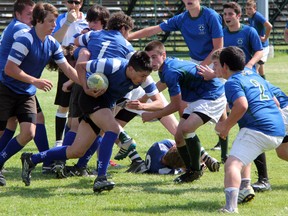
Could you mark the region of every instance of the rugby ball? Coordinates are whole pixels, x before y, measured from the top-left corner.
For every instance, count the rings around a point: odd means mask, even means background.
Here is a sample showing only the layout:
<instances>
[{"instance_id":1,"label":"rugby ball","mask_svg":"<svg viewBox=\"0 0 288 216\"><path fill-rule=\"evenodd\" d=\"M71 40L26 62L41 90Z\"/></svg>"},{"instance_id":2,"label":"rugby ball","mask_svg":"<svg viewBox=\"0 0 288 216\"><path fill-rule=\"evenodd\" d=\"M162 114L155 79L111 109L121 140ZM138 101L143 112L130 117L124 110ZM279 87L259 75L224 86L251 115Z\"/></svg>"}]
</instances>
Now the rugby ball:
<instances>
[{"instance_id":1,"label":"rugby ball","mask_svg":"<svg viewBox=\"0 0 288 216\"><path fill-rule=\"evenodd\" d=\"M109 84L109 82L105 74L97 72L96 73L92 73L92 74L88 76L87 80L87 84L88 88L92 89L103 90L107 89Z\"/></svg>"}]
</instances>

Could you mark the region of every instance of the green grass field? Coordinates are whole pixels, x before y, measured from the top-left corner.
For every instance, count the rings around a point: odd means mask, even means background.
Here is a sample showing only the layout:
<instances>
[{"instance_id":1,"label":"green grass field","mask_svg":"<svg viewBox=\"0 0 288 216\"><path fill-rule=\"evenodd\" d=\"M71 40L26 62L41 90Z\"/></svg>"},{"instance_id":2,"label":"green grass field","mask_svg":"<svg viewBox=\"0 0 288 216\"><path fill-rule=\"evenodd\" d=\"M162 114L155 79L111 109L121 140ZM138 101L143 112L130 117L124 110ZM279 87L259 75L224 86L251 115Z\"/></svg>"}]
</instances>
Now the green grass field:
<instances>
[{"instance_id":1,"label":"green grass field","mask_svg":"<svg viewBox=\"0 0 288 216\"><path fill-rule=\"evenodd\" d=\"M0 187L0 215L99 215L112 216L131 215L171 215L176 216L197 215L218 215L217 210L224 205L225 201L223 183L224 173L222 165L219 173L213 173L206 171L200 180L189 184L177 185L173 183L174 176L139 174L124 173L130 163L128 159L119 162L120 168L109 167L108 171L116 185L112 191L94 195L92 188L94 177L73 177L65 179L59 179L41 174L41 165L37 166L32 173L32 181L30 187L25 187L21 179L21 167L20 156L22 152L37 152L34 142L30 142L25 148L6 163L5 167L9 172L5 174L7 182L7 187ZM288 192L287 173L288 163L277 158L275 151L267 152L268 169L273 191L259 193L251 203L239 206L240 215L288 215L288 206L287 202ZM137 118L127 125L126 130L138 143L137 148L141 156L145 157L145 153L153 142L172 137L158 122L142 124L141 118ZM266 65L266 77L272 83L288 93L288 66L287 55L276 53L274 59L269 59ZM41 91L37 93L45 116L50 145L54 146L54 120L57 107L53 104L56 87L51 92L46 93ZM208 150L210 154L220 160L220 151L209 151L217 142L217 138L214 132L214 125L206 124L197 133L204 147ZM52 80L55 87L57 82L57 73L45 71L43 77ZM237 132L237 128L233 128L228 142L230 146ZM88 164L91 169L95 168L95 155ZM255 166L252 166L252 182L256 181ZM118 151L118 147L114 147L113 156ZM70 160L67 164L73 164L74 160Z\"/></svg>"}]
</instances>

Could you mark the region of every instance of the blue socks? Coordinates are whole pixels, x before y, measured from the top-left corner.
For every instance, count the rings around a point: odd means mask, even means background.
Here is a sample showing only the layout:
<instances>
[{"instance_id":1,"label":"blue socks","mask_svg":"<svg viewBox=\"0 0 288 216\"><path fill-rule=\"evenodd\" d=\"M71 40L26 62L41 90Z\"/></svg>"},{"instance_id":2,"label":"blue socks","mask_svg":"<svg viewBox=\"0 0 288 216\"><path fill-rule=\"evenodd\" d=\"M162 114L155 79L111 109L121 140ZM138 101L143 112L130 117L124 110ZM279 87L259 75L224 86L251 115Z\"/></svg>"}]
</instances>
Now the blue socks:
<instances>
[{"instance_id":1,"label":"blue socks","mask_svg":"<svg viewBox=\"0 0 288 216\"><path fill-rule=\"evenodd\" d=\"M62 160L67 160L66 152L67 146L62 146L58 147L55 147L50 149L46 151L35 154L32 155L31 158L32 161L35 165L41 162L48 161L54 161L59 160L64 161Z\"/></svg>"},{"instance_id":2,"label":"blue socks","mask_svg":"<svg viewBox=\"0 0 288 216\"><path fill-rule=\"evenodd\" d=\"M5 148L9 141L13 138L15 131L13 131L9 129L6 128L4 131L4 132L0 139L0 152Z\"/></svg>"},{"instance_id":3,"label":"blue socks","mask_svg":"<svg viewBox=\"0 0 288 216\"><path fill-rule=\"evenodd\" d=\"M1 151L0 158L0 167L2 167L7 160L14 155L20 151L24 146L21 146L16 139L16 137L12 139L11 139L8 143L6 147Z\"/></svg>"},{"instance_id":4,"label":"blue socks","mask_svg":"<svg viewBox=\"0 0 288 216\"><path fill-rule=\"evenodd\" d=\"M99 150L99 154L98 163L99 161L98 168L98 176L105 176L106 174L109 163L112 153L113 146L118 136L119 135L111 131L106 131L101 143Z\"/></svg>"}]
</instances>

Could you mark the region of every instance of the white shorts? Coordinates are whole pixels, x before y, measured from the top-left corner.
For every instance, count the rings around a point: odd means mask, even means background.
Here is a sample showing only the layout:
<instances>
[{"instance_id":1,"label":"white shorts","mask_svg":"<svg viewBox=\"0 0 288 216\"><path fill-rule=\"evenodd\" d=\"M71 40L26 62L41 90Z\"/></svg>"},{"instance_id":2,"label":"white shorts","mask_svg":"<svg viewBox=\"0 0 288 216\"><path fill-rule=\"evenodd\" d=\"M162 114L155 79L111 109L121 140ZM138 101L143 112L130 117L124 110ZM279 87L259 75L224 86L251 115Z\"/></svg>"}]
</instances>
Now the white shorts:
<instances>
[{"instance_id":1,"label":"white shorts","mask_svg":"<svg viewBox=\"0 0 288 216\"><path fill-rule=\"evenodd\" d=\"M145 95L145 91L144 90L142 87L137 87L139 88L134 89L125 95L124 98L126 98L128 100L136 100L140 98ZM141 114L147 111L142 110L139 110L124 108L127 110L133 113L135 113L139 115L139 116L143 115ZM168 104L168 102L164 95L160 92L160 95L163 101L164 106L167 106ZM149 99L148 98L147 103L152 102L152 101L153 100Z\"/></svg>"},{"instance_id":2,"label":"white shorts","mask_svg":"<svg viewBox=\"0 0 288 216\"><path fill-rule=\"evenodd\" d=\"M261 59L262 62L267 62L268 57L269 53L269 46L265 47L263 47L263 57Z\"/></svg>"},{"instance_id":3,"label":"white shorts","mask_svg":"<svg viewBox=\"0 0 288 216\"><path fill-rule=\"evenodd\" d=\"M288 106L287 106L282 109L280 109L283 119L285 125L286 135L288 135Z\"/></svg>"},{"instance_id":4,"label":"white shorts","mask_svg":"<svg viewBox=\"0 0 288 216\"><path fill-rule=\"evenodd\" d=\"M237 135L237 136L232 145L232 147L230 151L230 155L235 157L242 161L243 165L247 165L257 158L257 156L264 152L264 151L271 150L276 148L282 143L283 137L280 137L270 136L258 131L246 128L242 128Z\"/></svg>"},{"instance_id":5,"label":"white shorts","mask_svg":"<svg viewBox=\"0 0 288 216\"><path fill-rule=\"evenodd\" d=\"M190 114L194 112L199 112L204 114L210 117L211 118L210 122L215 123L217 123L225 110L226 106L226 99L225 94L222 94L220 97L215 100L207 100L201 99L194 102L188 103L188 104L183 113L186 114Z\"/></svg>"}]
</instances>

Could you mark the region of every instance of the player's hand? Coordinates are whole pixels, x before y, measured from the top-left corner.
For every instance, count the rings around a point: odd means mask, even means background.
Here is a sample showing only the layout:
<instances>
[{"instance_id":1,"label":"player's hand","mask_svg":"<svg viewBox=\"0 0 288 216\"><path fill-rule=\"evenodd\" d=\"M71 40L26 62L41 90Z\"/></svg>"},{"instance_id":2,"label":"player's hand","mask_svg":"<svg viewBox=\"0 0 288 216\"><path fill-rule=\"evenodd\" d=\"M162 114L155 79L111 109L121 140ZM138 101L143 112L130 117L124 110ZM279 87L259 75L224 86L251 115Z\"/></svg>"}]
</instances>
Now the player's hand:
<instances>
[{"instance_id":1,"label":"player's hand","mask_svg":"<svg viewBox=\"0 0 288 216\"><path fill-rule=\"evenodd\" d=\"M215 127L215 131L218 136L223 139L226 140L227 136L228 136L229 130L226 126L225 123L221 122L218 122Z\"/></svg>"},{"instance_id":2,"label":"player's hand","mask_svg":"<svg viewBox=\"0 0 288 216\"><path fill-rule=\"evenodd\" d=\"M154 118L154 113L152 112L146 112L142 113L142 119L143 123L151 121L154 121L155 117Z\"/></svg>"},{"instance_id":3,"label":"player's hand","mask_svg":"<svg viewBox=\"0 0 288 216\"><path fill-rule=\"evenodd\" d=\"M35 87L44 91L47 92L51 90L53 86L53 83L50 81L46 79L39 79L37 80L32 84L35 86Z\"/></svg>"},{"instance_id":4,"label":"player's hand","mask_svg":"<svg viewBox=\"0 0 288 216\"><path fill-rule=\"evenodd\" d=\"M132 101L127 101L126 106L127 108L132 109L138 110L142 110L144 109L143 104L144 103L142 103L138 100L130 100Z\"/></svg>"},{"instance_id":5,"label":"player's hand","mask_svg":"<svg viewBox=\"0 0 288 216\"><path fill-rule=\"evenodd\" d=\"M77 19L77 14L75 10L76 9L71 9L68 13L67 17L67 21L71 23L75 22Z\"/></svg>"},{"instance_id":6,"label":"player's hand","mask_svg":"<svg viewBox=\"0 0 288 216\"><path fill-rule=\"evenodd\" d=\"M67 82L63 83L62 87L62 91L65 92L70 92L74 83L69 80Z\"/></svg>"},{"instance_id":7,"label":"player's hand","mask_svg":"<svg viewBox=\"0 0 288 216\"><path fill-rule=\"evenodd\" d=\"M84 90L86 94L92 97L96 98L102 95L106 92L106 89L99 90L95 89L93 89L85 88Z\"/></svg>"},{"instance_id":8,"label":"player's hand","mask_svg":"<svg viewBox=\"0 0 288 216\"><path fill-rule=\"evenodd\" d=\"M214 71L214 70L211 69L208 65L204 66L203 65L199 65L197 66L198 72L198 74L202 76L203 76L204 80L210 80L216 77L216 75Z\"/></svg>"}]
</instances>

